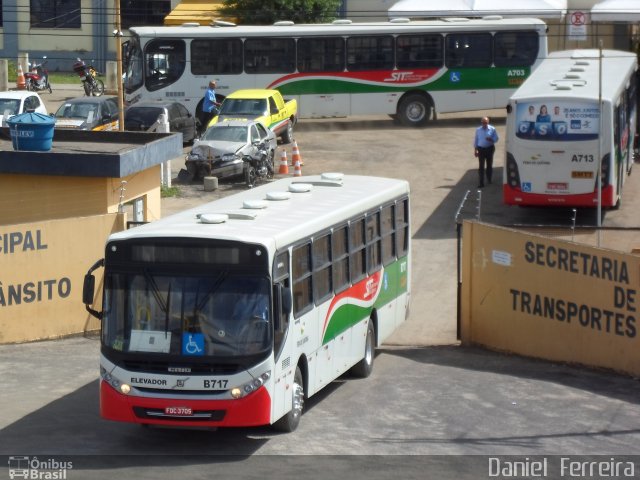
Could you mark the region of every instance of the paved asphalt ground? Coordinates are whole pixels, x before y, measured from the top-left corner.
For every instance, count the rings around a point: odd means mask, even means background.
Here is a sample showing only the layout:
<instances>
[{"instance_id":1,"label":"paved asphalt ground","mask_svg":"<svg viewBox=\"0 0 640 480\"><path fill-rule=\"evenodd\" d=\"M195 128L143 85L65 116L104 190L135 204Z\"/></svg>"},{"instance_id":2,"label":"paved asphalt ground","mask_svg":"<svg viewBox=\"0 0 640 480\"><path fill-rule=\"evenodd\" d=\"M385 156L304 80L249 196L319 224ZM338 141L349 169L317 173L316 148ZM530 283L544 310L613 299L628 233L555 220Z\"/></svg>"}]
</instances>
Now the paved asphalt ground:
<instances>
[{"instance_id":1,"label":"paved asphalt ground","mask_svg":"<svg viewBox=\"0 0 640 480\"><path fill-rule=\"evenodd\" d=\"M411 317L378 353L373 375L367 380L340 379L309 401L299 429L291 435L277 435L267 428L208 431L149 429L103 421L97 414L98 339L91 336L0 347L0 377L4 386L0 401L0 455L71 459L76 467L66 478L98 479L107 478L200 479L231 475L237 478L393 478L489 478L487 455L515 455L514 459L548 458L551 464L548 478L559 478L556 455L604 455L604 462L637 454L640 441L640 384L637 379L605 372L459 347L455 338L455 226L452 218L466 190L475 192L476 174L469 143L478 118L466 116L444 116L434 128L407 131L396 127L386 118L300 122L296 135L305 163L303 174L337 170L409 178L412 186L413 294ZM163 199L164 214L195 206L241 189L241 185L225 184L217 192L204 192L202 184L178 180L182 157L171 164L181 197ZM611 225L639 223L634 206L640 175L632 175L626 205L606 218ZM501 210L498 187L483 190L482 218L504 220L506 215L521 215L520 210ZM54 86L54 94L42 96L52 112L63 99L82 94L80 86ZM636 245L637 234L606 234L608 246L626 250ZM391 133L390 147L379 146L377 137ZM500 134L504 134L504 119L493 111ZM496 154L497 173L501 174L500 154ZM3 470L0 458L0 479L9 477ZM593 241L586 233L579 240Z\"/></svg>"}]
</instances>

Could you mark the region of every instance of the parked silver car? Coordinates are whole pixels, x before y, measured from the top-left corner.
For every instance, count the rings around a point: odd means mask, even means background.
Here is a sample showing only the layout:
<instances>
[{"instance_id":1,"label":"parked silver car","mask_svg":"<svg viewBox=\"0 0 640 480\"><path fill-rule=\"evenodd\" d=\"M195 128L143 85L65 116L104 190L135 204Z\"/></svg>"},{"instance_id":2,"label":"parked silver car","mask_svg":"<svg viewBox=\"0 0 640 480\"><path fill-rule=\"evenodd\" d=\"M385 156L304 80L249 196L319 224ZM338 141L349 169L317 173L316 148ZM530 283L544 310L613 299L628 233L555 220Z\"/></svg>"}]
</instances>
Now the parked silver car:
<instances>
[{"instance_id":1,"label":"parked silver car","mask_svg":"<svg viewBox=\"0 0 640 480\"><path fill-rule=\"evenodd\" d=\"M242 175L244 167L243 156L247 155L252 156L258 155L260 150L266 150L268 162L273 163L277 146L277 140L275 134L261 123L250 120L217 122L206 130L201 139L196 141L190 153L186 156L185 161L187 172L195 179L207 176L215 176L219 178L225 178Z\"/></svg>"}]
</instances>

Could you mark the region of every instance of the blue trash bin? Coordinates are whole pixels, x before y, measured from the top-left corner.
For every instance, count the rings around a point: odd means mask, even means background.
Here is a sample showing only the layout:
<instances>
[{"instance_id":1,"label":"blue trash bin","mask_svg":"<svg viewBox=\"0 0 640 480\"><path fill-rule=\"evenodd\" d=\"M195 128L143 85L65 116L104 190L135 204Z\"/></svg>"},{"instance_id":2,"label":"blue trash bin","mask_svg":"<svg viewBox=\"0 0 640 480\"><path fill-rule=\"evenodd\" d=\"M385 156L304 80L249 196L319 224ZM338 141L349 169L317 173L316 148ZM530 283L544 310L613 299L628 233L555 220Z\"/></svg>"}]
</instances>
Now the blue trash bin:
<instances>
[{"instance_id":1,"label":"blue trash bin","mask_svg":"<svg viewBox=\"0 0 640 480\"><path fill-rule=\"evenodd\" d=\"M6 121L9 126L13 149L17 151L51 151L54 132L55 119L50 116L38 113L29 112L14 116Z\"/></svg>"}]
</instances>

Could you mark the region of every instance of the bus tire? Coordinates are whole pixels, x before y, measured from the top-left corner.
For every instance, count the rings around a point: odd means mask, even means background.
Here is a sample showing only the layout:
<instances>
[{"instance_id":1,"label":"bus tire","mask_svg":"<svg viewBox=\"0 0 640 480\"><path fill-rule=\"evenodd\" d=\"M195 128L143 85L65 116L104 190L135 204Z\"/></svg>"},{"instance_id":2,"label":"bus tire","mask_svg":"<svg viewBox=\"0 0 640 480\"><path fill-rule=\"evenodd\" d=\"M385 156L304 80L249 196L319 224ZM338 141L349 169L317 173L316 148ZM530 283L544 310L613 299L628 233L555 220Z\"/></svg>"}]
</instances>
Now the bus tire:
<instances>
[{"instance_id":1,"label":"bus tire","mask_svg":"<svg viewBox=\"0 0 640 480\"><path fill-rule=\"evenodd\" d=\"M404 126L418 127L424 126L431 117L433 108L432 104L427 97L421 94L410 94L403 98L398 107L397 117Z\"/></svg>"},{"instance_id":2,"label":"bus tire","mask_svg":"<svg viewBox=\"0 0 640 480\"><path fill-rule=\"evenodd\" d=\"M373 319L369 319L367 329L367 333L365 341L365 351L364 356L351 370L351 374L360 378L367 378L372 373L375 355L375 328L373 323Z\"/></svg>"},{"instance_id":3,"label":"bus tire","mask_svg":"<svg viewBox=\"0 0 640 480\"><path fill-rule=\"evenodd\" d=\"M304 390L304 382L302 372L299 366L297 366L294 375L294 379L291 390L292 396L292 407L290 411L273 424L275 429L282 432L290 433L296 430L300 422L303 411L305 397Z\"/></svg>"}]
</instances>

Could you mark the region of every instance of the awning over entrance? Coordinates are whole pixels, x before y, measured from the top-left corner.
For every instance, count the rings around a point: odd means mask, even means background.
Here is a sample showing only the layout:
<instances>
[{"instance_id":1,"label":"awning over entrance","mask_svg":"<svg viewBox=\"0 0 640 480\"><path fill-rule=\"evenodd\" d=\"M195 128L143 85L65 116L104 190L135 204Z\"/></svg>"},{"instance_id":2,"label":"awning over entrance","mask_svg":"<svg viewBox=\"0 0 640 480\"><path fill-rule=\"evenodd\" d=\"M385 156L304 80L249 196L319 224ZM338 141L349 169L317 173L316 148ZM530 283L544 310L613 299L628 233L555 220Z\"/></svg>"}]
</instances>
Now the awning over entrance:
<instances>
[{"instance_id":1,"label":"awning over entrance","mask_svg":"<svg viewBox=\"0 0 640 480\"><path fill-rule=\"evenodd\" d=\"M449 0L445 2L438 0L401 0L391 7L388 11L389 18L406 17L418 18L433 17L481 17L491 15L499 15L505 17L520 17L553 18L559 19L563 18L567 10L567 0Z\"/></svg>"},{"instance_id":2,"label":"awning over entrance","mask_svg":"<svg viewBox=\"0 0 640 480\"><path fill-rule=\"evenodd\" d=\"M605 0L595 4L591 10L591 21L594 22L612 21L629 22L640 22L640 0Z\"/></svg>"},{"instance_id":3,"label":"awning over entrance","mask_svg":"<svg viewBox=\"0 0 640 480\"><path fill-rule=\"evenodd\" d=\"M218 12L223 3L222 1L208 0L183 0L176 8L167 15L164 20L164 25L181 25L190 22L198 23L202 25L209 25L220 16Z\"/></svg>"}]
</instances>

